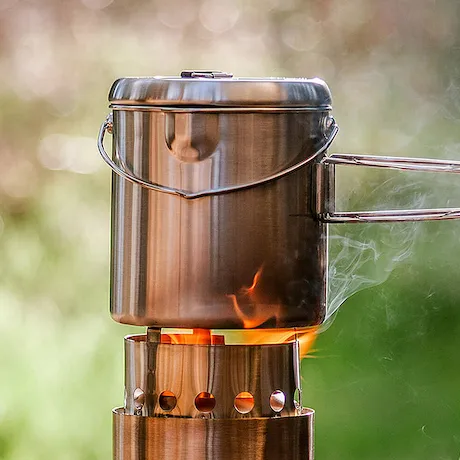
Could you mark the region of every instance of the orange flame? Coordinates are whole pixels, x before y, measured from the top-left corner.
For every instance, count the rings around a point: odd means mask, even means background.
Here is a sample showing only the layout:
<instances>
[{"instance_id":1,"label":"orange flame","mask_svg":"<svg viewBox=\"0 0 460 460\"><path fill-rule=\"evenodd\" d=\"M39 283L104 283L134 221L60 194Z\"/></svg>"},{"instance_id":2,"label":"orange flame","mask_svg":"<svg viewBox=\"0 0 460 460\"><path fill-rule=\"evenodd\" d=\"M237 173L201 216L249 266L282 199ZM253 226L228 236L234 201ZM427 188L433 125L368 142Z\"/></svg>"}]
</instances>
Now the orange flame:
<instances>
[{"instance_id":1,"label":"orange flame","mask_svg":"<svg viewBox=\"0 0 460 460\"><path fill-rule=\"evenodd\" d=\"M297 334L297 340L299 344L299 354L300 359L306 357L308 353L313 351L311 348L316 339L318 332L319 326L314 326L302 331Z\"/></svg>"},{"instance_id":2,"label":"orange flame","mask_svg":"<svg viewBox=\"0 0 460 460\"><path fill-rule=\"evenodd\" d=\"M234 294L228 296L231 300L235 312L243 324L244 329L251 329L251 331L246 330L239 333L244 335L244 340L245 344L257 344L284 343L297 341L299 345L299 353L301 358L307 355L311 348L315 340L318 330L317 326L298 330L294 329L254 329L271 319L275 318L275 324L278 325L282 309L281 302L273 304L266 304L263 293L260 288L260 282L263 269L262 265L254 276L251 287L243 287L240 291L239 296ZM248 299L251 307L246 307L244 312L238 301L238 296Z\"/></svg>"},{"instance_id":3,"label":"orange flame","mask_svg":"<svg viewBox=\"0 0 460 460\"><path fill-rule=\"evenodd\" d=\"M268 304L262 291L260 284L263 267L260 267L254 276L251 286L242 288L238 294L228 295L236 314L243 324L244 330L228 330L222 331L218 330L196 329L163 330L161 336L161 343L198 345L196 344L213 345L230 345L234 344L247 345L276 344L298 342L300 358L305 357L310 351L318 332L319 326L296 329L275 328L255 329L270 320L275 319L275 324L278 325L282 309L281 302L273 304ZM245 306L241 307L237 298L245 300Z\"/></svg>"},{"instance_id":4,"label":"orange flame","mask_svg":"<svg viewBox=\"0 0 460 460\"><path fill-rule=\"evenodd\" d=\"M262 345L298 342L300 359L304 357L309 353L318 333L319 326L307 327L309 328L293 329L256 329L234 330L227 330L181 329L169 330L171 329L163 329L161 336L161 344L167 344L204 345Z\"/></svg>"},{"instance_id":5,"label":"orange flame","mask_svg":"<svg viewBox=\"0 0 460 460\"><path fill-rule=\"evenodd\" d=\"M234 294L228 295L232 302L233 307L238 317L242 322L245 329L253 329L257 327L271 319L275 318L275 324L278 324L281 311L281 303L272 304L268 304L264 302L263 294L259 288L260 279L263 271L263 266L258 269L258 270L254 276L252 285L249 287L243 287L240 291L240 297L246 297L252 305L251 305L249 313L246 313L240 306L238 302L238 296Z\"/></svg>"},{"instance_id":6,"label":"orange flame","mask_svg":"<svg viewBox=\"0 0 460 460\"><path fill-rule=\"evenodd\" d=\"M224 336L213 334L211 330L205 329L184 329L171 332L162 332L161 337L161 343L166 344L204 345L216 345L225 344Z\"/></svg>"}]
</instances>

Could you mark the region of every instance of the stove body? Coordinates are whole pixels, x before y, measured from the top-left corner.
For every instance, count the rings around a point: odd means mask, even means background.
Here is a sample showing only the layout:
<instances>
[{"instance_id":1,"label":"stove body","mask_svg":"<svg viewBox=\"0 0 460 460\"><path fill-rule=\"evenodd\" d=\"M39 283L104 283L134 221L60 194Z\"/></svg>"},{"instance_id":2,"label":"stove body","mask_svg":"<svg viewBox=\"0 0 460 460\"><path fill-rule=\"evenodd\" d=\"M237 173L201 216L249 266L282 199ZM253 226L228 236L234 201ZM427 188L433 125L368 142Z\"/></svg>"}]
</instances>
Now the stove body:
<instances>
[{"instance_id":1,"label":"stove body","mask_svg":"<svg viewBox=\"0 0 460 460\"><path fill-rule=\"evenodd\" d=\"M167 334L159 334L157 330L149 328L147 334L125 337L125 407L113 410L113 450L115 459L198 459L313 459L313 410L301 408L294 398L300 387L298 363L298 348L296 343L264 345L182 344L161 343L158 339Z\"/></svg>"}]
</instances>

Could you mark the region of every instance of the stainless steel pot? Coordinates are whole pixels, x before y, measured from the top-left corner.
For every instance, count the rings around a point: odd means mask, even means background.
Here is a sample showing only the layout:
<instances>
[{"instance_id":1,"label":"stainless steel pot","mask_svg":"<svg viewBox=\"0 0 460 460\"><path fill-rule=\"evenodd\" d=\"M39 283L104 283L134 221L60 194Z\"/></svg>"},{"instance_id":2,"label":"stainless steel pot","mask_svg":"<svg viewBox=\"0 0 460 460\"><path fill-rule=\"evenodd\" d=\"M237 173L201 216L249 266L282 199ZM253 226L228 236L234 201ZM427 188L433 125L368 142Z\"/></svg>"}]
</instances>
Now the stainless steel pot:
<instances>
[{"instance_id":1,"label":"stainless steel pot","mask_svg":"<svg viewBox=\"0 0 460 460\"><path fill-rule=\"evenodd\" d=\"M331 94L326 84L318 79L239 79L220 72L192 72L183 72L182 77L124 78L114 82L109 97L112 113L102 125L99 137L99 152L113 170L111 292L111 314L117 322L148 326L226 329L238 328L305 327L319 324L325 319L327 283L327 222L441 219L459 218L459 209L393 211L358 213L336 213L334 207L334 168L337 163L392 168L460 172L460 162L350 155L326 155L338 128L331 114ZM106 130L113 133L113 158L105 152L103 143Z\"/></svg>"}]
</instances>

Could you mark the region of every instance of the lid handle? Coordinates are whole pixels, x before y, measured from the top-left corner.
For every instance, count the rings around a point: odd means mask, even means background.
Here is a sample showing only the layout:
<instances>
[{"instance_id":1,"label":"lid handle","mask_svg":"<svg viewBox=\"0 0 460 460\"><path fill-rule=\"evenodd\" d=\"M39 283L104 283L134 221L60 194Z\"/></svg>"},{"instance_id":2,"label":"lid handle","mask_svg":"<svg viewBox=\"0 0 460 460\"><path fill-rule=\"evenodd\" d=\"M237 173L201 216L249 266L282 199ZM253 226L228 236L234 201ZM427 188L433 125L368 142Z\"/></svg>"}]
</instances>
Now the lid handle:
<instances>
[{"instance_id":1,"label":"lid handle","mask_svg":"<svg viewBox=\"0 0 460 460\"><path fill-rule=\"evenodd\" d=\"M227 78L233 78L233 74L220 71L214 71L194 70L185 70L181 72L181 78L206 78L210 79Z\"/></svg>"}]
</instances>

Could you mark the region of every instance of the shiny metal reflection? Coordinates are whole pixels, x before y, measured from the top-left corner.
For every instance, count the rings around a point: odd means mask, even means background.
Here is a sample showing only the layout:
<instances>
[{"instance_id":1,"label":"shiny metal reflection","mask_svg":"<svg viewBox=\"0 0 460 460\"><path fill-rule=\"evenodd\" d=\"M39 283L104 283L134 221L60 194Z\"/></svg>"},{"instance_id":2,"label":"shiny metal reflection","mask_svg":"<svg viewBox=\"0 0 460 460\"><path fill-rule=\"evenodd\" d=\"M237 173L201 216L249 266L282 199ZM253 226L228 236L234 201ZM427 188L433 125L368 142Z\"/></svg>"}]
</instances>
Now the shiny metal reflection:
<instances>
[{"instance_id":1,"label":"shiny metal reflection","mask_svg":"<svg viewBox=\"0 0 460 460\"><path fill-rule=\"evenodd\" d=\"M280 390L275 390L270 396L270 405L271 409L277 413L278 413L282 411L285 405L286 401L286 397L284 393Z\"/></svg>"},{"instance_id":2,"label":"shiny metal reflection","mask_svg":"<svg viewBox=\"0 0 460 460\"><path fill-rule=\"evenodd\" d=\"M151 417L128 415L123 408L113 409L113 460L284 460L313 460L314 456L313 434L314 422L314 411L306 408L298 416L282 417L227 419L204 419Z\"/></svg>"},{"instance_id":3,"label":"shiny metal reflection","mask_svg":"<svg viewBox=\"0 0 460 460\"><path fill-rule=\"evenodd\" d=\"M323 150L334 134L324 131L330 114L327 107L317 111L255 112L238 113L200 111L187 113L168 111L115 109L113 113L113 156L135 176L152 184L193 193L209 190L223 190L260 182L278 173L284 176L253 188L189 200L134 184L117 174L113 174L112 220L111 307L113 319L123 323L151 326L227 329L247 328L241 314L258 321L258 327L304 327L321 323L325 316L327 285L326 249L327 239L326 225L318 221L314 214L314 200L311 190L314 185L313 164L307 164L285 176L285 171ZM259 283L250 297L247 291L260 271Z\"/></svg>"},{"instance_id":4,"label":"shiny metal reflection","mask_svg":"<svg viewBox=\"0 0 460 460\"><path fill-rule=\"evenodd\" d=\"M147 335L137 335L125 337L125 368L126 414L136 414L138 410L135 399L136 389L142 389L145 394L145 401L141 413L146 416L169 416L199 418L206 414L213 418L271 417L277 414L281 416L291 416L298 413L293 397L295 391L300 385L297 342L274 345L188 345L155 343L147 340ZM247 412L235 409L235 397L243 392L251 394L253 407ZM174 408L166 410L158 399L167 392L176 398ZM272 395L275 390L280 390L286 396L282 406L273 406Z\"/></svg>"}]
</instances>

